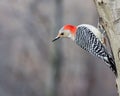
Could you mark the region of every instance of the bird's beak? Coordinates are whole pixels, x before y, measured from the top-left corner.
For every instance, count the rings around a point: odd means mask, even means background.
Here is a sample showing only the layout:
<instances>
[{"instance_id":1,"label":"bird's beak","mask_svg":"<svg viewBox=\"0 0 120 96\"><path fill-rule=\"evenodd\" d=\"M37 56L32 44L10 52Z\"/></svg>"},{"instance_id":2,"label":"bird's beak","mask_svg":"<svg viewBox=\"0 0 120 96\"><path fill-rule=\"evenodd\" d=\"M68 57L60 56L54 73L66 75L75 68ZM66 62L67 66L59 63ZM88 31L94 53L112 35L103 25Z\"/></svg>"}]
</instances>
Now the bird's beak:
<instances>
[{"instance_id":1,"label":"bird's beak","mask_svg":"<svg viewBox=\"0 0 120 96\"><path fill-rule=\"evenodd\" d=\"M56 37L51 41L53 42L59 39L61 37L58 36Z\"/></svg>"}]
</instances>

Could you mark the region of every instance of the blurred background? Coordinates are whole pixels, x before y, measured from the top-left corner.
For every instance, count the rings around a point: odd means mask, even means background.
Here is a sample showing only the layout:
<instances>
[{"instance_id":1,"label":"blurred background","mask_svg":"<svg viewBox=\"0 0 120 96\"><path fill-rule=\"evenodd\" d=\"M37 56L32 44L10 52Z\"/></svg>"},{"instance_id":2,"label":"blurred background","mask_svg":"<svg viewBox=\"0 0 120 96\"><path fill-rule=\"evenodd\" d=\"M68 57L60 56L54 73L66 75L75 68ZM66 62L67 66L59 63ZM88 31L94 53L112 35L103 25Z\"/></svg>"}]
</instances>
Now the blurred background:
<instances>
[{"instance_id":1,"label":"blurred background","mask_svg":"<svg viewBox=\"0 0 120 96\"><path fill-rule=\"evenodd\" d=\"M117 92L115 86L115 76L102 60L94 57L83 50L70 40L69 39L59 40L52 44L51 41L57 34L59 29L65 24L70 24L77 25L85 23L97 26L98 18L97 12L94 4L92 0L0 0L0 96L117 96Z\"/></svg>"}]
</instances>

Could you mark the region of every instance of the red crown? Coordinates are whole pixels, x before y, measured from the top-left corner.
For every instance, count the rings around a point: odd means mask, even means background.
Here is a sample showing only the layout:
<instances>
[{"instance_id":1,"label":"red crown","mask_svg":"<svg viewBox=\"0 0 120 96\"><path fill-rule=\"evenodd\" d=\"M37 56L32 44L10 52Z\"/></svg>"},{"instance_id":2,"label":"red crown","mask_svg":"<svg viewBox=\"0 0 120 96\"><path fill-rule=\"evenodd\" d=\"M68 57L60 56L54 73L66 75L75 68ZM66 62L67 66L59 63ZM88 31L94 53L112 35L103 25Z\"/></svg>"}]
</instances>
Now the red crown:
<instances>
[{"instance_id":1,"label":"red crown","mask_svg":"<svg viewBox=\"0 0 120 96\"><path fill-rule=\"evenodd\" d=\"M77 27L73 25L68 24L64 26L63 29L66 30L70 30L71 33L74 34L76 33Z\"/></svg>"}]
</instances>

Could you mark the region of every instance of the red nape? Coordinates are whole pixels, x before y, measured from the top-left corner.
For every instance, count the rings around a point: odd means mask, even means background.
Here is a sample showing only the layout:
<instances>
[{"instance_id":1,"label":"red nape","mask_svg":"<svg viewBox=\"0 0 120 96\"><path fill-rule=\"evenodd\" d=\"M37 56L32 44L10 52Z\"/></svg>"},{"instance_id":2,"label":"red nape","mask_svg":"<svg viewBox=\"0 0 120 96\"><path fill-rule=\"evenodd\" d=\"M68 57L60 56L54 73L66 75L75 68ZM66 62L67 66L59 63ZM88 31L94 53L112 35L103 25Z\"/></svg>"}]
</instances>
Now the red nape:
<instances>
[{"instance_id":1,"label":"red nape","mask_svg":"<svg viewBox=\"0 0 120 96\"><path fill-rule=\"evenodd\" d=\"M77 27L73 25L68 24L64 26L63 29L66 30L71 30L69 31L73 34L76 34Z\"/></svg>"}]
</instances>

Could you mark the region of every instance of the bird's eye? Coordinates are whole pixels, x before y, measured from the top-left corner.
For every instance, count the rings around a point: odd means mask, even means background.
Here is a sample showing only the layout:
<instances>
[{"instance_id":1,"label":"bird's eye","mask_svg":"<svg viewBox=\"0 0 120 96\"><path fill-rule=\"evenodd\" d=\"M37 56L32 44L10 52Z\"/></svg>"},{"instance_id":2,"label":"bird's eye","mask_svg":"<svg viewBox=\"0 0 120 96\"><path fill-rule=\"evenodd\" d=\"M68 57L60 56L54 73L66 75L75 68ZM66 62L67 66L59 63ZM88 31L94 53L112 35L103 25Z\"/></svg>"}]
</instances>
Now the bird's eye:
<instances>
[{"instance_id":1,"label":"bird's eye","mask_svg":"<svg viewBox=\"0 0 120 96\"><path fill-rule=\"evenodd\" d=\"M61 35L64 35L64 33L61 33Z\"/></svg>"}]
</instances>

